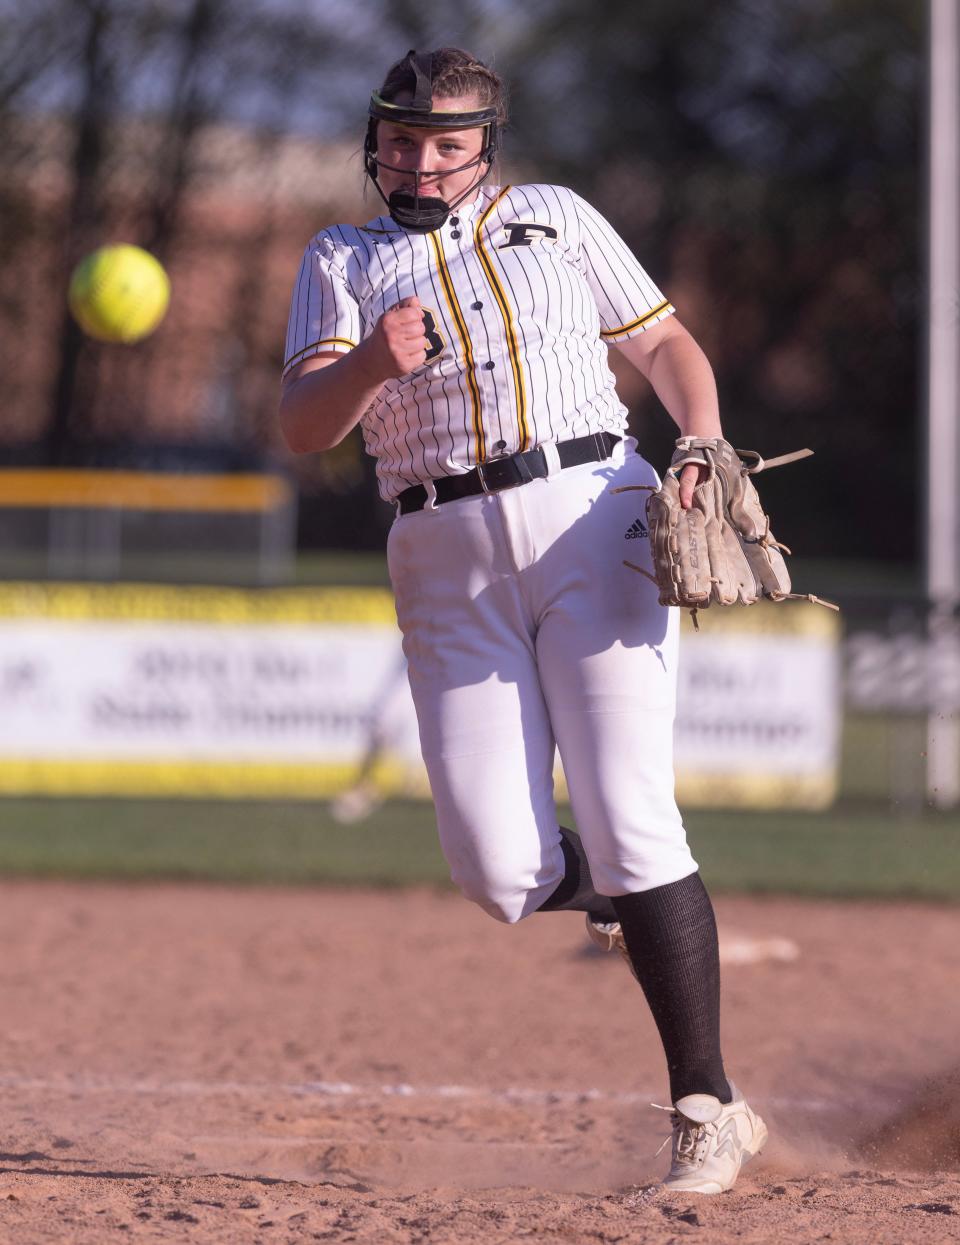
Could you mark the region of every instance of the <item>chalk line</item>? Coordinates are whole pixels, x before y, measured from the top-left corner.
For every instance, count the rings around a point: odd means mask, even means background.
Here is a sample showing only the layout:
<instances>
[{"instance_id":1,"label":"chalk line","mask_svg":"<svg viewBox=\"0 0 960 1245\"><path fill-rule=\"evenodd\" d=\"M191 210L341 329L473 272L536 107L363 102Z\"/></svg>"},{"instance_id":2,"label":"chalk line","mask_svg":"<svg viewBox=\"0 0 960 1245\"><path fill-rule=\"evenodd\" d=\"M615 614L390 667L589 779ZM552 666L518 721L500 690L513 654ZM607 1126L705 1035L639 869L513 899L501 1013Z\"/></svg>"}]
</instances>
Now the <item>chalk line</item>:
<instances>
[{"instance_id":1,"label":"chalk line","mask_svg":"<svg viewBox=\"0 0 960 1245\"><path fill-rule=\"evenodd\" d=\"M117 1094L135 1096L184 1098L223 1095L250 1097L269 1095L312 1098L372 1100L383 1099L430 1099L540 1106L595 1103L619 1106L647 1106L664 1096L660 1091L612 1091L596 1089L548 1089L519 1086L500 1088L452 1084L416 1085L403 1082L391 1084L358 1084L342 1081L270 1082L122 1079L88 1076L49 1078L22 1077L0 1074L0 1089L71 1094ZM820 1113L851 1110L851 1099L771 1096L766 1098L750 1096L757 1106Z\"/></svg>"}]
</instances>

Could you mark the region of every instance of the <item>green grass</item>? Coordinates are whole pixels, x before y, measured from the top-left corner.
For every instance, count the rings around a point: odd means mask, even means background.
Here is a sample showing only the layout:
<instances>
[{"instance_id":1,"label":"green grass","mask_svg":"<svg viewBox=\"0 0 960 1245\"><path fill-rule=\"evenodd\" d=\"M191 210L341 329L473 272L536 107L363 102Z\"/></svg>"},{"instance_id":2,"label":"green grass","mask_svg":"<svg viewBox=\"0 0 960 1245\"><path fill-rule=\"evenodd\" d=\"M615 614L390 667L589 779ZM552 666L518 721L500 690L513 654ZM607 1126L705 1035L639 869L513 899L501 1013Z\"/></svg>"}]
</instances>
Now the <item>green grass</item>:
<instances>
[{"instance_id":1,"label":"green grass","mask_svg":"<svg viewBox=\"0 0 960 1245\"><path fill-rule=\"evenodd\" d=\"M918 568L909 564L874 561L868 562L837 559L812 559L801 556L793 569L803 581L803 591L814 591L829 599L874 599L882 603L890 599L920 601L922 585ZM295 580L301 584L332 585L389 584L384 551L310 551L298 552L295 565Z\"/></svg>"},{"instance_id":2,"label":"green grass","mask_svg":"<svg viewBox=\"0 0 960 1245\"><path fill-rule=\"evenodd\" d=\"M814 591L831 600L845 601L852 596L861 599L875 599L882 603L892 598L898 600L920 600L922 585L917 567L907 564L874 561L870 562L829 559L818 560L803 557L797 560L796 573L803 581L803 591ZM389 585L384 551L299 551L295 565L295 581L302 585Z\"/></svg>"},{"instance_id":3,"label":"green grass","mask_svg":"<svg viewBox=\"0 0 960 1245\"><path fill-rule=\"evenodd\" d=\"M0 802L0 874L92 878L201 880L244 883L364 885L448 885L446 867L438 850L430 805L394 800L355 826L335 824L322 805L253 803L10 799ZM960 813L897 817L884 808L851 807L820 814L695 812L687 816L692 846L707 881L715 892L754 892L855 897L907 896L933 900L960 900Z\"/></svg>"},{"instance_id":4,"label":"green grass","mask_svg":"<svg viewBox=\"0 0 960 1245\"><path fill-rule=\"evenodd\" d=\"M848 801L868 800L885 801L910 808L915 814L920 812L925 792L926 719L920 715L846 712L844 716L839 765L841 799Z\"/></svg>"},{"instance_id":5,"label":"green grass","mask_svg":"<svg viewBox=\"0 0 960 1245\"><path fill-rule=\"evenodd\" d=\"M161 878L244 882L399 885L446 882L447 872L437 845L431 806L412 802L392 803L358 825L345 827L333 821L322 804L247 802L9 799L0 802L0 873L97 878Z\"/></svg>"},{"instance_id":6,"label":"green grass","mask_svg":"<svg viewBox=\"0 0 960 1245\"><path fill-rule=\"evenodd\" d=\"M919 600L922 590L917 568L909 565L876 561L864 562L830 559L818 560L801 556L792 568L803 591L814 591L829 599L844 602L852 596L861 599ZM165 583L175 582L223 584L232 582L247 585L257 582L257 558L249 553L225 551L213 555L202 551L164 552L146 554L126 553L123 562L124 579L156 579ZM294 555L291 583L301 586L387 586L389 581L384 550L302 550ZM46 550L10 549L0 554L0 579L46 580L49 570ZM100 572L112 577L117 568L105 567ZM87 567L87 573L97 577L96 565Z\"/></svg>"},{"instance_id":7,"label":"green grass","mask_svg":"<svg viewBox=\"0 0 960 1245\"><path fill-rule=\"evenodd\" d=\"M715 891L783 893L844 897L907 897L948 900L960 900L960 813L946 814L930 812L900 816L883 806L837 809L819 814L706 812L690 813L686 818L691 843L706 880Z\"/></svg>"},{"instance_id":8,"label":"green grass","mask_svg":"<svg viewBox=\"0 0 960 1245\"><path fill-rule=\"evenodd\" d=\"M379 552L362 552L312 551L300 553L296 561L296 582L302 586L390 586L385 553Z\"/></svg>"}]
</instances>

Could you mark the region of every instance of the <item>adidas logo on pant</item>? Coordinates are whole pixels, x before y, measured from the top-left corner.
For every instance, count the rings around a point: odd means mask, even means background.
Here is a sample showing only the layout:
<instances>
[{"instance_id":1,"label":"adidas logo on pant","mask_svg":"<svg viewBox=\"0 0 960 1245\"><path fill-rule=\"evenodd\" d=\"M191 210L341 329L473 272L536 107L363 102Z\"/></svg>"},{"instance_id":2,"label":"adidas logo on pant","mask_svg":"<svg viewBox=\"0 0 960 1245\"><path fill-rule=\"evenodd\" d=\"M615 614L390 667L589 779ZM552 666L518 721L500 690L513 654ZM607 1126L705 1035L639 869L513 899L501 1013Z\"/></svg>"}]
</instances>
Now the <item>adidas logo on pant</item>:
<instances>
[{"instance_id":1,"label":"adidas logo on pant","mask_svg":"<svg viewBox=\"0 0 960 1245\"><path fill-rule=\"evenodd\" d=\"M638 518L625 533L625 539L632 539L647 538L649 534L647 528L642 521Z\"/></svg>"}]
</instances>

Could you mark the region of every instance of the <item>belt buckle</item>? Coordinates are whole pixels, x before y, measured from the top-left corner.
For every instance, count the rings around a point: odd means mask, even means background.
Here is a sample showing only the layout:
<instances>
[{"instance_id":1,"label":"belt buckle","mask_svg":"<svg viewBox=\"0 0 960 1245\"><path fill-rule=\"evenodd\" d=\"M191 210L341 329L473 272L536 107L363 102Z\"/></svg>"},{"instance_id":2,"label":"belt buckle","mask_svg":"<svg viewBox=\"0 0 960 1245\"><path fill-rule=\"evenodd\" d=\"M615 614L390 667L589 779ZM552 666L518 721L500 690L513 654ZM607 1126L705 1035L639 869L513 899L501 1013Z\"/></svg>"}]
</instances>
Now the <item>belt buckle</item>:
<instances>
[{"instance_id":1,"label":"belt buckle","mask_svg":"<svg viewBox=\"0 0 960 1245\"><path fill-rule=\"evenodd\" d=\"M513 454L496 456L484 462L476 464L482 491L486 493L504 491L524 484L535 479L521 451ZM487 471L494 475L497 468L505 466L508 462L515 473L515 478L507 479L500 482L487 479Z\"/></svg>"},{"instance_id":2,"label":"belt buckle","mask_svg":"<svg viewBox=\"0 0 960 1245\"><path fill-rule=\"evenodd\" d=\"M489 462L507 457L505 450L485 461L478 462L476 465L477 476L481 486L482 493L487 494L493 491L500 491L495 489L491 490L487 483L485 470Z\"/></svg>"}]
</instances>

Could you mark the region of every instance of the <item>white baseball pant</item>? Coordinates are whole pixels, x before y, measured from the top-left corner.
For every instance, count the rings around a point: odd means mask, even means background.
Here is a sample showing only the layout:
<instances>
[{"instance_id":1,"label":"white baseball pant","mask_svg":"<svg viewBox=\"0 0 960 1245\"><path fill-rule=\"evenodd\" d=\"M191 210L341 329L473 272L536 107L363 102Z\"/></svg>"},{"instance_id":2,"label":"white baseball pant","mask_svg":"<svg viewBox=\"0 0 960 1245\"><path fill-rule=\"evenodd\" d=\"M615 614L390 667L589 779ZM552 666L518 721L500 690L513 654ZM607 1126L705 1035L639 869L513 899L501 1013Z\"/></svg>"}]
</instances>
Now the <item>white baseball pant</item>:
<instances>
[{"instance_id":1,"label":"white baseball pant","mask_svg":"<svg viewBox=\"0 0 960 1245\"><path fill-rule=\"evenodd\" d=\"M644 536L646 491L612 492L622 485L657 485L656 473L627 440L608 461L568 468L509 490L470 497L396 518L388 538L388 559L425 760L436 808L440 841L454 881L465 895L498 919L512 923L536 910L551 895L565 872L552 786L555 748L559 748L573 811L598 892L611 896L635 893L678 880L696 870L674 796L673 747L678 629L677 611L659 606L655 585L623 565L624 558L651 569L649 546Z\"/></svg>"}]
</instances>

